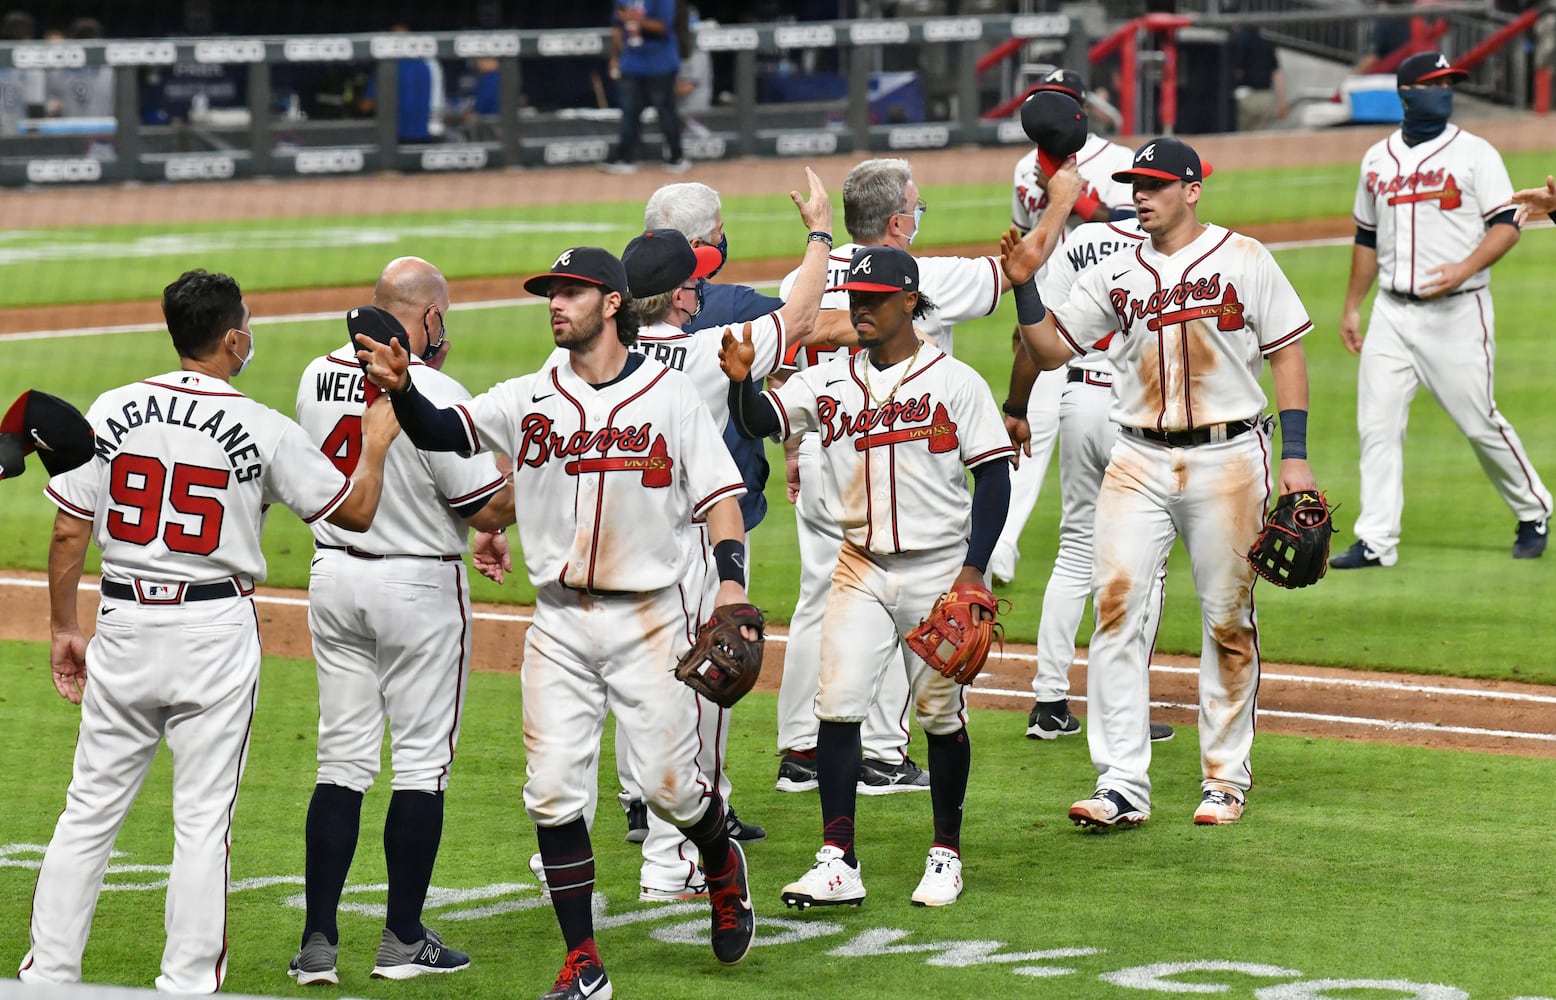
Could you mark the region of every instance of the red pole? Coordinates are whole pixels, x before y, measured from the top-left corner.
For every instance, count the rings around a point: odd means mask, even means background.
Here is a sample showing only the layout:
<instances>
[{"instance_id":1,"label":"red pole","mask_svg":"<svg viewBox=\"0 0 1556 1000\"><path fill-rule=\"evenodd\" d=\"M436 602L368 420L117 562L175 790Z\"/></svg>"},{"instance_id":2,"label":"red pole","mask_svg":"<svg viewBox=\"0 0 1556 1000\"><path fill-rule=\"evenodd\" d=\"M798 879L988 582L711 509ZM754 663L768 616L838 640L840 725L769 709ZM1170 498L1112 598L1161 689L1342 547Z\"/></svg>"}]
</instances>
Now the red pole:
<instances>
[{"instance_id":1,"label":"red pole","mask_svg":"<svg viewBox=\"0 0 1556 1000\"><path fill-rule=\"evenodd\" d=\"M1535 6L1488 37L1469 52L1459 58L1454 64L1456 68L1470 70L1490 55L1501 48L1509 41L1529 28L1537 21L1542 12L1539 8Z\"/></svg>"},{"instance_id":2,"label":"red pole","mask_svg":"<svg viewBox=\"0 0 1556 1000\"><path fill-rule=\"evenodd\" d=\"M1135 125L1136 99L1136 61L1137 53L1136 32L1132 24L1129 34L1122 39L1119 47L1120 65L1120 81L1119 108L1121 119L1120 128L1123 135L1136 135Z\"/></svg>"},{"instance_id":3,"label":"red pole","mask_svg":"<svg viewBox=\"0 0 1556 1000\"><path fill-rule=\"evenodd\" d=\"M1163 134L1170 135L1175 132L1176 106L1177 52L1176 43L1176 32L1170 30L1161 33L1160 37L1164 58L1160 105Z\"/></svg>"},{"instance_id":4,"label":"red pole","mask_svg":"<svg viewBox=\"0 0 1556 1000\"><path fill-rule=\"evenodd\" d=\"M1534 88L1534 111L1542 116L1548 114L1551 110L1553 94L1553 79L1556 75L1551 68L1542 68L1535 71Z\"/></svg>"}]
</instances>

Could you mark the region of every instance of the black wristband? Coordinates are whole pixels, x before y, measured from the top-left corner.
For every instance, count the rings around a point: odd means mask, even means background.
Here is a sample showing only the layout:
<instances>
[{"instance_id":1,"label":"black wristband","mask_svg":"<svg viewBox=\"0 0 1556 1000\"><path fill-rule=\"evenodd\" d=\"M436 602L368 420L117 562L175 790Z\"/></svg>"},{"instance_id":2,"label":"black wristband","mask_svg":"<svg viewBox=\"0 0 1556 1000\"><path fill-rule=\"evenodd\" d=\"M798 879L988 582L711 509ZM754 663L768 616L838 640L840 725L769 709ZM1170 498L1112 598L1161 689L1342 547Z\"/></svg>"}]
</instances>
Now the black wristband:
<instances>
[{"instance_id":1,"label":"black wristband","mask_svg":"<svg viewBox=\"0 0 1556 1000\"><path fill-rule=\"evenodd\" d=\"M1026 420L1028 412L1027 407L1014 405L1008 399L1002 403L1002 412L1011 417L1020 420Z\"/></svg>"},{"instance_id":2,"label":"black wristband","mask_svg":"<svg viewBox=\"0 0 1556 1000\"><path fill-rule=\"evenodd\" d=\"M1307 430L1308 412L1300 409L1282 409L1280 413L1281 445L1281 459L1307 459Z\"/></svg>"},{"instance_id":3,"label":"black wristband","mask_svg":"<svg viewBox=\"0 0 1556 1000\"><path fill-rule=\"evenodd\" d=\"M1017 310L1018 323L1024 326L1040 323L1047 314L1034 280L1012 287Z\"/></svg>"},{"instance_id":4,"label":"black wristband","mask_svg":"<svg viewBox=\"0 0 1556 1000\"><path fill-rule=\"evenodd\" d=\"M807 242L825 242L829 247L833 246L833 234L822 231L811 231L808 236Z\"/></svg>"},{"instance_id":5,"label":"black wristband","mask_svg":"<svg viewBox=\"0 0 1556 1000\"><path fill-rule=\"evenodd\" d=\"M714 560L720 582L735 582L744 586L746 581L745 567L746 557L746 546L741 540L727 539L716 543L713 550Z\"/></svg>"}]
</instances>

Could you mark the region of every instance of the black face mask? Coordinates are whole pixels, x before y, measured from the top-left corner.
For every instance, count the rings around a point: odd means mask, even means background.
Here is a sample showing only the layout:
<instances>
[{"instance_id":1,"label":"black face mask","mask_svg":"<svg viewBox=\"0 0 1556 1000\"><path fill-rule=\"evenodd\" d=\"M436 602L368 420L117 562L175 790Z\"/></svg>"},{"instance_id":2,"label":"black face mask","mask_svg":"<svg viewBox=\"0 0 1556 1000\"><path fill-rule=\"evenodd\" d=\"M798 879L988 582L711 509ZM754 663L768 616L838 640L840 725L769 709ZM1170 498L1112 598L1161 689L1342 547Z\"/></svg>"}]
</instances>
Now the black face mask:
<instances>
[{"instance_id":1,"label":"black face mask","mask_svg":"<svg viewBox=\"0 0 1556 1000\"><path fill-rule=\"evenodd\" d=\"M705 304L705 290L707 283L707 278L699 279L696 288L696 309L691 318L693 318L701 313ZM717 270L712 273L716 274Z\"/></svg>"},{"instance_id":2,"label":"black face mask","mask_svg":"<svg viewBox=\"0 0 1556 1000\"><path fill-rule=\"evenodd\" d=\"M423 321L427 344L420 356L424 362L430 362L443 347L446 341L446 323L440 311L440 335L436 343L432 342L430 327L427 321L429 315L436 310L435 306L427 308Z\"/></svg>"},{"instance_id":3,"label":"black face mask","mask_svg":"<svg viewBox=\"0 0 1556 1000\"><path fill-rule=\"evenodd\" d=\"M728 239L726 234L721 235L720 241L713 245L721 252L721 261L718 267L706 277L710 279L714 277L722 270L722 268L728 259ZM699 309L702 295L701 285L699 285Z\"/></svg>"},{"instance_id":4,"label":"black face mask","mask_svg":"<svg viewBox=\"0 0 1556 1000\"><path fill-rule=\"evenodd\" d=\"M1448 87L1426 87L1413 89L1400 89L1399 94L1404 110L1402 133L1408 145L1412 146L1436 137L1444 131L1453 108L1453 90Z\"/></svg>"}]
</instances>

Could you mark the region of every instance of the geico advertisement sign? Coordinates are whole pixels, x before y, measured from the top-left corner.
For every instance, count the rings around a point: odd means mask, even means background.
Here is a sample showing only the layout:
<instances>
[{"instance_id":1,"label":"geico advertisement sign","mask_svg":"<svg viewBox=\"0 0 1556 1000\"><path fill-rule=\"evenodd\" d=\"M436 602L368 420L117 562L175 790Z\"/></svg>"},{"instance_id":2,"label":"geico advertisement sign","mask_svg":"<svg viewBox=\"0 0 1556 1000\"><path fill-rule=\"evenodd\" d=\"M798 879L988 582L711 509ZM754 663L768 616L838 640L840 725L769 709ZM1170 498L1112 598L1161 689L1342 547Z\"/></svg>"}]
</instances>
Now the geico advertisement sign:
<instances>
[{"instance_id":1,"label":"geico advertisement sign","mask_svg":"<svg viewBox=\"0 0 1556 1000\"><path fill-rule=\"evenodd\" d=\"M26 166L26 176L29 183L41 184L94 182L100 180L102 176L101 163L94 159L79 158L81 159L46 159L29 161Z\"/></svg>"}]
</instances>

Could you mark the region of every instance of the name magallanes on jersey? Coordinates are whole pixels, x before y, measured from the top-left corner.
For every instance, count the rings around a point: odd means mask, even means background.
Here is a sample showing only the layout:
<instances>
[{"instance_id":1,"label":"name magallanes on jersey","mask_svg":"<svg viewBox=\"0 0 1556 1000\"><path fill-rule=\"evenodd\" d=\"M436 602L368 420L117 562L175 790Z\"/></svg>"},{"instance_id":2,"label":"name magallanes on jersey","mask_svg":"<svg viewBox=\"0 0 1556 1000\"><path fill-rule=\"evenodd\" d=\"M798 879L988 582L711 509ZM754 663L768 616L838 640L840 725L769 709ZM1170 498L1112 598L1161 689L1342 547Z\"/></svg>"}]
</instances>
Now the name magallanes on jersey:
<instances>
[{"instance_id":1,"label":"name magallanes on jersey","mask_svg":"<svg viewBox=\"0 0 1556 1000\"><path fill-rule=\"evenodd\" d=\"M1217 274L1179 283L1173 287L1156 291L1144 300L1130 297L1127 289L1117 288L1110 289L1110 303L1121 321L1124 332L1128 334L1134 322L1148 316L1147 329L1157 331L1164 327L1209 317L1218 318L1217 328L1225 332L1244 328L1243 307L1233 286L1228 282L1223 293L1221 275ZM1194 306L1187 305L1191 300L1210 304Z\"/></svg>"},{"instance_id":2,"label":"name magallanes on jersey","mask_svg":"<svg viewBox=\"0 0 1556 1000\"><path fill-rule=\"evenodd\" d=\"M828 447L835 441L845 437L856 438L855 447L858 451L921 439L929 439L932 451L950 450L942 445L948 440L952 449L956 446L955 425L949 418L943 404L938 405L931 411L929 394L925 393L917 398L904 401L890 401L877 407L866 407L851 416L840 401L828 396L819 396L817 400L817 418L822 436L821 447ZM898 423L921 426L894 429ZM875 433L884 428L887 433Z\"/></svg>"},{"instance_id":3,"label":"name magallanes on jersey","mask_svg":"<svg viewBox=\"0 0 1556 1000\"><path fill-rule=\"evenodd\" d=\"M126 402L120 412L120 418L106 417L96 437L96 455L106 461L118 450L123 440L134 428L157 423L172 427L183 427L207 434L221 446L234 471L236 482L247 482L261 475L260 452L239 420L234 420L229 426L227 410L200 397L188 398L176 393L165 395L149 394L143 399ZM240 468L240 462L254 462Z\"/></svg>"}]
</instances>

